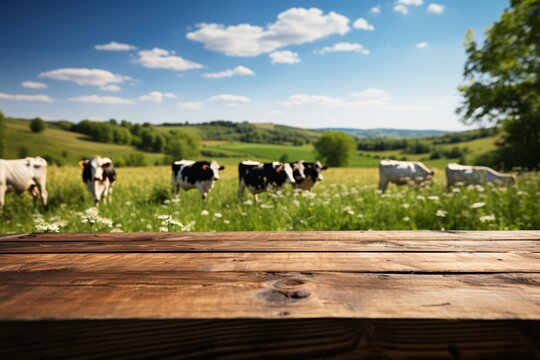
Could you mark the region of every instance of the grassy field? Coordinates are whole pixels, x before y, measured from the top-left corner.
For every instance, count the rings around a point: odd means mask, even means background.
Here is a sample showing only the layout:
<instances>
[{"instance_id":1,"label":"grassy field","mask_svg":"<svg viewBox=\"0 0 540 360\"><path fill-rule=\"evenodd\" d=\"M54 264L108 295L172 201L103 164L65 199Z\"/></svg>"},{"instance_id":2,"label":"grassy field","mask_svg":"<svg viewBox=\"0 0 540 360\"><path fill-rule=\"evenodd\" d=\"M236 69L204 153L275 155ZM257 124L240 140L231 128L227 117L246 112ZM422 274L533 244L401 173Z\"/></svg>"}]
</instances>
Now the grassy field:
<instances>
[{"instance_id":1,"label":"grassy field","mask_svg":"<svg viewBox=\"0 0 540 360\"><path fill-rule=\"evenodd\" d=\"M162 166L149 168L118 168L118 181L114 189L113 202L96 209L80 178L80 169L75 167L50 167L48 187L50 201L48 211L33 210L30 196L7 195L5 212L0 216L0 233L31 232L41 223L57 224L62 232L87 231L178 231L289 230L446 229L540 229L540 174L521 174L516 186L504 188L490 186L459 187L450 192L445 191L443 174L438 172L433 183L420 189L390 186L388 193L383 196L376 191L378 176L377 169L330 169L325 172L325 180L314 188L313 192L293 192L289 185L280 192L261 195L259 203L248 193L238 200L237 191L237 171L235 165L226 168L206 203L202 202L197 191L182 192L180 198L173 198L170 188L170 168ZM169 215L185 226L173 226L168 229L158 215ZM82 222L85 216L97 214L101 218L94 226Z\"/></svg>"}]
</instances>

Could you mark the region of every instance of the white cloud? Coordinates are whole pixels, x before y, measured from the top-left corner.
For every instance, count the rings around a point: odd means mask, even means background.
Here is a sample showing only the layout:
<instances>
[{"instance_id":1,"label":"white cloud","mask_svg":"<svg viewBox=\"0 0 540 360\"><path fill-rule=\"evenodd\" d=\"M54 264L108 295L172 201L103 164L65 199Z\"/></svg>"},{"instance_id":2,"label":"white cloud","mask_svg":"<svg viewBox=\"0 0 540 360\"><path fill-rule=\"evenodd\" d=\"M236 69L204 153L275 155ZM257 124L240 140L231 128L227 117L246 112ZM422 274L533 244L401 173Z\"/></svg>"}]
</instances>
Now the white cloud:
<instances>
[{"instance_id":1,"label":"white cloud","mask_svg":"<svg viewBox=\"0 0 540 360\"><path fill-rule=\"evenodd\" d=\"M442 14L443 13L445 8L444 5L434 3L430 3L432 4L429 4L427 9L428 13L438 14Z\"/></svg>"},{"instance_id":2,"label":"white cloud","mask_svg":"<svg viewBox=\"0 0 540 360\"><path fill-rule=\"evenodd\" d=\"M419 49L424 49L428 48L429 44L426 42L421 42L419 43L415 46Z\"/></svg>"},{"instance_id":3,"label":"white cloud","mask_svg":"<svg viewBox=\"0 0 540 360\"><path fill-rule=\"evenodd\" d=\"M409 13L409 7L413 6L417 7L423 4L423 0L397 0L393 8L395 12L398 12L404 15L410 14Z\"/></svg>"},{"instance_id":4,"label":"white cloud","mask_svg":"<svg viewBox=\"0 0 540 360\"><path fill-rule=\"evenodd\" d=\"M222 101L232 103L237 102L242 103L246 103L250 101L249 97L239 95L227 94L222 94L220 95L213 96L209 99L215 101Z\"/></svg>"},{"instance_id":5,"label":"white cloud","mask_svg":"<svg viewBox=\"0 0 540 360\"><path fill-rule=\"evenodd\" d=\"M358 43L341 42L335 44L331 46L326 46L320 49L313 51L316 53L321 55L333 52L352 52L359 53L363 55L370 55L370 50L366 49L362 45Z\"/></svg>"},{"instance_id":6,"label":"white cloud","mask_svg":"<svg viewBox=\"0 0 540 360\"><path fill-rule=\"evenodd\" d=\"M354 28L369 31L374 31L375 28L374 25L370 24L369 23L366 19L362 18L358 18L354 23L353 26Z\"/></svg>"},{"instance_id":7,"label":"white cloud","mask_svg":"<svg viewBox=\"0 0 540 360\"><path fill-rule=\"evenodd\" d=\"M244 66L239 65L241 66L238 66L233 69L228 69L224 71L211 73L207 73L203 74L204 77L213 79L217 79L229 77L232 77L236 75L239 76L254 76L255 74L252 70Z\"/></svg>"},{"instance_id":8,"label":"white cloud","mask_svg":"<svg viewBox=\"0 0 540 360\"><path fill-rule=\"evenodd\" d=\"M386 91L382 89L376 88L368 88L368 89L358 92L354 92L350 94L352 97L363 98L369 98L373 99L375 98L384 99L388 99L390 98L390 94Z\"/></svg>"},{"instance_id":9,"label":"white cloud","mask_svg":"<svg viewBox=\"0 0 540 360\"><path fill-rule=\"evenodd\" d=\"M12 94L4 93L0 92L0 99L6 100L17 101L25 101L40 102L44 102L49 103L54 101L52 98L46 95L36 95L16 94Z\"/></svg>"},{"instance_id":10,"label":"white cloud","mask_svg":"<svg viewBox=\"0 0 540 360\"><path fill-rule=\"evenodd\" d=\"M381 6L379 5L372 7L369 12L373 15L377 15L381 13Z\"/></svg>"},{"instance_id":11,"label":"white cloud","mask_svg":"<svg viewBox=\"0 0 540 360\"><path fill-rule=\"evenodd\" d=\"M431 111L431 107L420 105L398 105L390 103L388 98L370 98L359 100L352 100L322 95L300 94L296 94L283 101L278 101L283 107L288 108L299 106L313 105L331 109L352 109L373 108L381 110L394 111ZM371 91L376 89L367 89Z\"/></svg>"},{"instance_id":12,"label":"white cloud","mask_svg":"<svg viewBox=\"0 0 540 360\"><path fill-rule=\"evenodd\" d=\"M134 103L133 99L129 99L112 96L86 95L88 96L81 96L69 98L70 101L80 103L94 104L115 105L130 105Z\"/></svg>"},{"instance_id":13,"label":"white cloud","mask_svg":"<svg viewBox=\"0 0 540 360\"><path fill-rule=\"evenodd\" d=\"M155 102L161 102L165 99L176 99L177 97L175 94L168 92L163 93L158 91L153 91L149 93L144 95L143 95L138 98L138 100L142 101Z\"/></svg>"},{"instance_id":14,"label":"white cloud","mask_svg":"<svg viewBox=\"0 0 540 360\"><path fill-rule=\"evenodd\" d=\"M107 44L95 45L95 49L99 51L128 51L137 49L137 47L132 45L122 43L118 43L118 42L113 41Z\"/></svg>"},{"instance_id":15,"label":"white cloud","mask_svg":"<svg viewBox=\"0 0 540 360\"><path fill-rule=\"evenodd\" d=\"M318 8L291 8L277 15L277 21L264 27L248 24L242 24L226 26L222 24L210 23L197 24L197 30L190 32L185 36L190 40L203 43L206 49L223 53L229 56L235 56L250 57L272 52L280 48L290 45L296 45L311 42L335 34L343 35L350 30L348 17L332 12L326 14Z\"/></svg>"},{"instance_id":16,"label":"white cloud","mask_svg":"<svg viewBox=\"0 0 540 360\"><path fill-rule=\"evenodd\" d=\"M194 101L196 102L187 102L179 103L178 102L177 107L184 109L191 110L199 110L203 108L203 102L199 101Z\"/></svg>"},{"instance_id":17,"label":"white cloud","mask_svg":"<svg viewBox=\"0 0 540 360\"><path fill-rule=\"evenodd\" d=\"M301 61L298 53L293 52L288 50L285 50L281 51L275 51L269 54L272 63L291 64L299 63Z\"/></svg>"},{"instance_id":18,"label":"white cloud","mask_svg":"<svg viewBox=\"0 0 540 360\"><path fill-rule=\"evenodd\" d=\"M44 83L31 81L25 81L21 83L22 87L33 89L41 89L48 88L48 85Z\"/></svg>"},{"instance_id":19,"label":"white cloud","mask_svg":"<svg viewBox=\"0 0 540 360\"><path fill-rule=\"evenodd\" d=\"M99 87L103 90L110 90L109 85L119 84L132 79L130 77L121 75L115 74L106 70L100 69L74 68L63 68L39 73L39 77L65 81L70 81L82 86L86 85ZM116 89L115 86L111 89ZM117 90L111 90L116 92Z\"/></svg>"},{"instance_id":20,"label":"white cloud","mask_svg":"<svg viewBox=\"0 0 540 360\"><path fill-rule=\"evenodd\" d=\"M100 89L106 91L116 92L121 90L121 87L117 85L113 84L110 85L102 86L101 85Z\"/></svg>"},{"instance_id":21,"label":"white cloud","mask_svg":"<svg viewBox=\"0 0 540 360\"><path fill-rule=\"evenodd\" d=\"M177 71L184 71L202 68L202 65L183 58L180 56L176 56L174 52L158 48L154 48L151 50L143 50L138 52L138 58L134 62L139 64L146 68L161 69L167 69Z\"/></svg>"}]
</instances>

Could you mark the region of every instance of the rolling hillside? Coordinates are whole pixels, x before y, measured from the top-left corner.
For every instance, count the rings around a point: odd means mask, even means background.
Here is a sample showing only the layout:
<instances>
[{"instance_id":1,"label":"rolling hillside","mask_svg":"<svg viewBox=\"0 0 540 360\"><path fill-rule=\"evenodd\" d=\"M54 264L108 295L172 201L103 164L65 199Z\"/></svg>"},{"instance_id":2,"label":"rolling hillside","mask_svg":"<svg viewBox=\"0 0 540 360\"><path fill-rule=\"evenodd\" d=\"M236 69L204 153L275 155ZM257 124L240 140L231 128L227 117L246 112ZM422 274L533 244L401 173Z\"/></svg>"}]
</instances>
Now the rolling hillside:
<instances>
[{"instance_id":1,"label":"rolling hillside","mask_svg":"<svg viewBox=\"0 0 540 360\"><path fill-rule=\"evenodd\" d=\"M63 129L51 123L43 133L34 133L30 131L27 120L7 118L5 158L19 158L25 156L44 156L53 163L65 165L76 165L81 158L97 154L109 156L117 163L122 163L128 157L134 154L141 155L149 166L163 161L163 154L140 151L129 145L119 145L96 142L84 135ZM303 145L251 143L235 140L240 133L234 130L229 141L211 139L218 136L223 138L231 126L202 125L175 126L169 125L157 126L158 131L168 131L179 129L195 133L203 139L201 158L214 158L224 165L234 165L245 159L264 161L275 161L285 155L291 160L315 160L316 156L312 145L308 143ZM421 139L433 144L432 151L443 151L455 147L462 149L467 147L466 158L467 162L471 162L478 156L495 149L496 137L492 135L475 139L467 134L473 132L465 132ZM458 161L458 159L439 158L430 160L430 153L418 154L406 154L401 150L370 151L359 150L348 165L354 167L376 167L380 159L389 158L415 160L423 160L428 166L444 167L446 163ZM271 124L250 124L250 126L269 131L290 131L289 135L302 132L305 136L313 139L321 136L319 132ZM460 141L460 136L466 140L468 136L474 140ZM452 135L452 139L446 138Z\"/></svg>"}]
</instances>

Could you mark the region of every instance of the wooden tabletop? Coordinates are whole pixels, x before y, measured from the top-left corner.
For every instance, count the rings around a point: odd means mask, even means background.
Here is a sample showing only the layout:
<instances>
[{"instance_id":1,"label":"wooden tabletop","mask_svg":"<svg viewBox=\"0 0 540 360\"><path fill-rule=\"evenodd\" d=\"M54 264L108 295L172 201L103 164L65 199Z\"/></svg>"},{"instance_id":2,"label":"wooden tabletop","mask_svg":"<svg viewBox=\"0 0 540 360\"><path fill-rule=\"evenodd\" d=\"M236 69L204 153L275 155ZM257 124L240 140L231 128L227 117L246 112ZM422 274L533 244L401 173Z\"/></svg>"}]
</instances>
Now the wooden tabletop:
<instances>
[{"instance_id":1,"label":"wooden tabletop","mask_svg":"<svg viewBox=\"0 0 540 360\"><path fill-rule=\"evenodd\" d=\"M161 319L294 319L317 318L380 319L529 320L540 320L540 231L477 232L387 231L349 232L275 232L63 234L25 234L0 236L0 321L29 320Z\"/></svg>"}]
</instances>

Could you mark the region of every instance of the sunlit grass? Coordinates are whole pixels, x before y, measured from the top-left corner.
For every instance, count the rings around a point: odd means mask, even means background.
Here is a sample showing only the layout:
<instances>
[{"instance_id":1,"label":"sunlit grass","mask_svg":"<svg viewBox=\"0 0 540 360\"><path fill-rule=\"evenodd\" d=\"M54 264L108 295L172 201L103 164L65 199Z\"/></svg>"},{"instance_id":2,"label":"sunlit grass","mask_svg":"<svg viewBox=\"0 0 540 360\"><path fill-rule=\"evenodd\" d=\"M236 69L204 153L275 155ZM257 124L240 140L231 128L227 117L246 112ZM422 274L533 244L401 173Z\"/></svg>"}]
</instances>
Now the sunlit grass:
<instances>
[{"instance_id":1,"label":"sunlit grass","mask_svg":"<svg viewBox=\"0 0 540 360\"><path fill-rule=\"evenodd\" d=\"M44 223L58 225L63 232L98 231L178 231L191 229L198 231L269 230L310 230L471 229L540 229L540 175L531 173L521 175L516 186L502 188L490 185L459 187L450 192L446 192L444 177L439 171L433 183L419 189L391 185L387 194L377 193L378 169L330 169L325 172L325 181L316 185L313 192L293 192L289 185L280 192L262 195L257 203L248 192L239 200L237 194L237 168L231 164L222 174L222 179L217 182L206 203L202 202L197 191L182 192L178 200L171 195L170 167L118 168L118 181L114 188L112 204L101 206L97 211L90 196L80 178L80 169L75 167L50 167L48 185L50 202L48 211L42 212L32 209L32 200L28 194L21 197L7 194L4 214L0 216L0 233L36 231L36 225ZM93 225L83 221L85 217L98 215L99 219ZM158 215L169 215L173 221L163 225L164 219ZM183 225L178 227L174 221Z\"/></svg>"}]
</instances>

